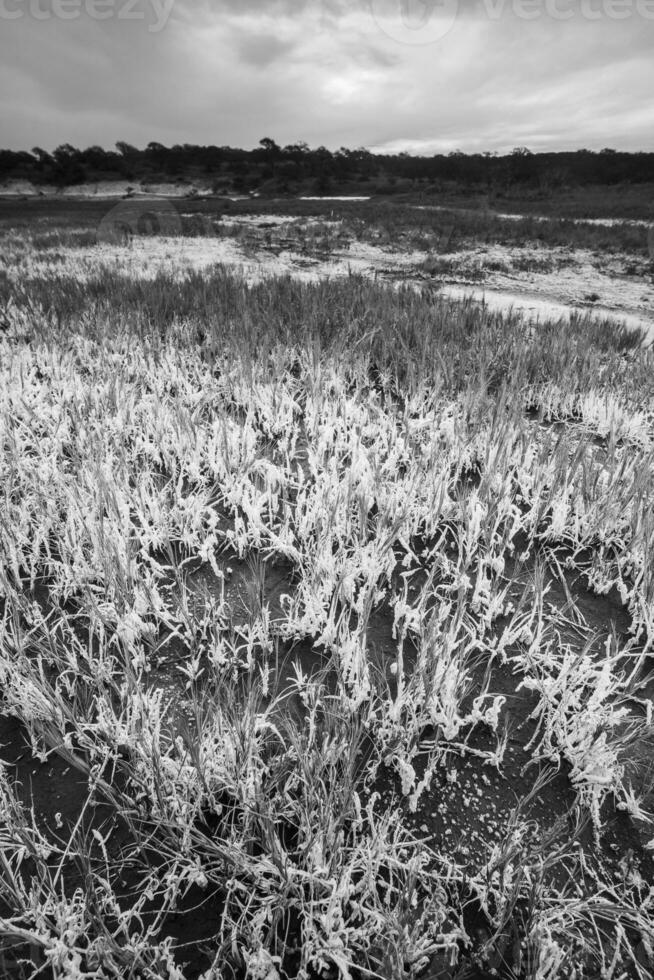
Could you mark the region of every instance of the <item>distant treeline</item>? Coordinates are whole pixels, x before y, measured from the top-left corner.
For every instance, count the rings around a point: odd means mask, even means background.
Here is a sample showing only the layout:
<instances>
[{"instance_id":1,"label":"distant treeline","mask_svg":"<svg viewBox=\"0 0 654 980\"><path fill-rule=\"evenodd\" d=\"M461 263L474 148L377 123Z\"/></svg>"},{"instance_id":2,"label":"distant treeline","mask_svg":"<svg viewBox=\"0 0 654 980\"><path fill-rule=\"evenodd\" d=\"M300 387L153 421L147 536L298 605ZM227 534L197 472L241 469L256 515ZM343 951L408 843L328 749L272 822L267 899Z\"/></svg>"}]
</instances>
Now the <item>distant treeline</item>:
<instances>
[{"instance_id":1,"label":"distant treeline","mask_svg":"<svg viewBox=\"0 0 654 980\"><path fill-rule=\"evenodd\" d=\"M654 181L654 153L626 153L607 148L597 152L583 149L572 152L534 153L522 146L503 156L490 153L467 154L457 151L444 155L374 154L365 149L340 149L333 152L322 146L314 149L304 143L282 146L265 137L254 150L244 150L226 146L164 145L151 141L144 150L120 141L113 151L94 146L82 150L65 143L50 153L36 146L31 152L0 150L0 180L25 179L37 185L69 186L86 182L117 179L138 182L176 181L201 182L218 193L260 191L291 193L309 189L322 194L344 188L387 193L432 187L457 186L498 192L521 184L546 191L561 187L594 184L638 183Z\"/></svg>"}]
</instances>

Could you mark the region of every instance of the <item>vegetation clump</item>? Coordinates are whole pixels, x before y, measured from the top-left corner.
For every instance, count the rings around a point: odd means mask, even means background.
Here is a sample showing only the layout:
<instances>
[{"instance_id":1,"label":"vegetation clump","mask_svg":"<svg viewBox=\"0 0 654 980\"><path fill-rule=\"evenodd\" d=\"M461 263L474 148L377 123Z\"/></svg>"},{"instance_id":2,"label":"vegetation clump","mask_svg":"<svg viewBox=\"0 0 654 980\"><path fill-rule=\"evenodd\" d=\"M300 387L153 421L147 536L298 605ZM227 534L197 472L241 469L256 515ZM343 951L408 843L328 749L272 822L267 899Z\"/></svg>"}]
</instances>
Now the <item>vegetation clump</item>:
<instances>
[{"instance_id":1,"label":"vegetation clump","mask_svg":"<svg viewBox=\"0 0 654 980\"><path fill-rule=\"evenodd\" d=\"M649 659L654 643L654 355L640 333L586 317L534 325L474 303L359 278L305 284L285 277L252 283L216 267L208 272L135 279L105 268L81 284L67 275L3 282L0 351L0 823L0 928L7 974L77 978L416 978L494 976L540 980L650 976L654 931L650 846L652 704Z\"/></svg>"}]
</instances>

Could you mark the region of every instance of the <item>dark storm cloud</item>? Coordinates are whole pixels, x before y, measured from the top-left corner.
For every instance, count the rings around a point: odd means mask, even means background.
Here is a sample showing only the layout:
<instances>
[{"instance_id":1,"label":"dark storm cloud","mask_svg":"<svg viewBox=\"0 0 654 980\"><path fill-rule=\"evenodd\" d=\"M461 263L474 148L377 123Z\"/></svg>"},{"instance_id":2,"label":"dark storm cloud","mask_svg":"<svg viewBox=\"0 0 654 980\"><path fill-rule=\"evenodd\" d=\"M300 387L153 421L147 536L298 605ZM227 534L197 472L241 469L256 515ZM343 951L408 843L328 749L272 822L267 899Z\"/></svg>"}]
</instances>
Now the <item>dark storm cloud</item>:
<instances>
[{"instance_id":1,"label":"dark storm cloud","mask_svg":"<svg viewBox=\"0 0 654 980\"><path fill-rule=\"evenodd\" d=\"M290 55L294 47L293 43L268 34L252 34L244 33L235 39L235 48L242 63L258 67L265 67Z\"/></svg>"},{"instance_id":2,"label":"dark storm cloud","mask_svg":"<svg viewBox=\"0 0 654 980\"><path fill-rule=\"evenodd\" d=\"M132 9L141 19L125 16L125 0L114 0L112 17L99 21L94 15L96 0L79 0L77 18L56 17L57 0L38 0L40 16L33 16L35 0L0 0L0 80L1 144L27 148L37 143L50 147L62 142L110 145L119 138L142 145L150 140L253 145L265 134L283 143L304 139L315 145L362 145L429 152L453 150L508 149L520 143L534 148L614 145L627 148L654 148L654 112L650 95L654 88L654 20L639 14L636 5L611 6L612 0L533 0L530 8L521 0L439 0L370 0L346 4L333 0L140 0ZM552 14L570 9L574 16L563 20ZM630 16L615 19L618 8ZM21 15L2 19L2 11Z\"/></svg>"}]
</instances>

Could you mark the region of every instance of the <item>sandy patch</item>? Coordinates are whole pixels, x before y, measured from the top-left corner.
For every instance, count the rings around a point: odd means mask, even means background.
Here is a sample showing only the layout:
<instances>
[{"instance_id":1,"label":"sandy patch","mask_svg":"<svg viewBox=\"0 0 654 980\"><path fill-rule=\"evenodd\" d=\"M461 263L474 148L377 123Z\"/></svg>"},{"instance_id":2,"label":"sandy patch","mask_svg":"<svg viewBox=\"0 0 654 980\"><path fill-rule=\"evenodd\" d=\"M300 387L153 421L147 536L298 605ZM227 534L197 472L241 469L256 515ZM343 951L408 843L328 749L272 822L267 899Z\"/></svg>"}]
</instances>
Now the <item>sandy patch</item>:
<instances>
[{"instance_id":1,"label":"sandy patch","mask_svg":"<svg viewBox=\"0 0 654 980\"><path fill-rule=\"evenodd\" d=\"M484 288L447 284L442 287L442 294L454 300L463 300L470 298L485 305L491 311L501 313L518 312L527 320L535 323L549 321L570 320L573 314L587 315L595 320L611 319L626 326L645 330L650 342L654 341L654 321L644 316L601 306L577 306L536 295L522 293L501 291L489 288Z\"/></svg>"},{"instance_id":2,"label":"sandy patch","mask_svg":"<svg viewBox=\"0 0 654 980\"><path fill-rule=\"evenodd\" d=\"M654 282L646 277L644 264L639 274L626 274L624 270L628 262L626 257L613 255L600 258L590 251L559 248L519 248L508 246L495 245L456 252L440 257L457 266L457 274L447 277L448 283L465 285L460 281L467 277L470 285L477 286L473 278L483 276L483 289L515 296L526 295L527 299L537 297L545 303L598 311L598 315L634 316L647 324L649 328L654 327Z\"/></svg>"},{"instance_id":3,"label":"sandy patch","mask_svg":"<svg viewBox=\"0 0 654 980\"><path fill-rule=\"evenodd\" d=\"M343 201L345 202L350 201L359 202L371 200L370 196L351 196L347 195L345 196L302 196L298 199L306 201Z\"/></svg>"},{"instance_id":4,"label":"sandy patch","mask_svg":"<svg viewBox=\"0 0 654 980\"><path fill-rule=\"evenodd\" d=\"M150 279L161 273L178 276L219 266L235 269L251 283L273 276L289 275L306 282L351 275L378 276L391 281L423 284L427 281L452 299L472 298L499 312L516 311L533 321L568 318L579 310L601 320L607 318L643 329L654 340L654 284L642 275L624 274L625 258L613 256L602 261L590 251L540 248L528 249L496 245L433 256L421 251L400 251L356 241L326 256L296 249L294 241L267 247L263 241L243 244L233 237L135 238L128 244L98 244L87 249L69 248L23 252L0 258L0 266L12 280L36 277L49 278L69 275L83 281L108 268L127 277ZM238 222L224 221L252 227L258 224L285 225L284 216L238 216Z\"/></svg>"},{"instance_id":5,"label":"sandy patch","mask_svg":"<svg viewBox=\"0 0 654 980\"><path fill-rule=\"evenodd\" d=\"M13 180L0 184L0 196L54 197L92 199L96 198L117 199L129 197L181 198L191 196L206 196L212 193L209 188L191 183L172 183L117 180L99 180L60 188L53 185L36 185L27 180Z\"/></svg>"},{"instance_id":6,"label":"sandy patch","mask_svg":"<svg viewBox=\"0 0 654 980\"><path fill-rule=\"evenodd\" d=\"M27 276L48 278L71 275L83 281L108 267L119 273L137 278L152 278L161 272L177 275L218 265L239 268L249 281L257 281L267 276L289 274L306 281L316 281L322 278L343 276L353 273L367 274L396 272L402 270L408 273L424 257L423 253L393 253L375 246L356 243L341 254L327 259L317 259L294 251L257 249L248 255L235 240L228 238L175 238L154 237L135 239L128 245L101 244L85 249L60 248L56 250L57 262L53 262L50 250L26 253L21 257L13 256L11 262L0 259L0 269L4 266L8 276L16 281Z\"/></svg>"},{"instance_id":7,"label":"sandy patch","mask_svg":"<svg viewBox=\"0 0 654 980\"><path fill-rule=\"evenodd\" d=\"M39 191L31 181L25 180L10 180L0 184L0 196L10 197L39 196Z\"/></svg>"},{"instance_id":8,"label":"sandy patch","mask_svg":"<svg viewBox=\"0 0 654 980\"><path fill-rule=\"evenodd\" d=\"M540 222L570 221L574 224L582 225L592 225L606 227L612 227L620 225L638 227L654 227L654 222L643 219L609 218L572 218L564 216L498 212L487 209L486 210L443 205L411 205L416 210L446 212L453 212L472 215L484 215L501 219L513 221L530 220Z\"/></svg>"}]
</instances>

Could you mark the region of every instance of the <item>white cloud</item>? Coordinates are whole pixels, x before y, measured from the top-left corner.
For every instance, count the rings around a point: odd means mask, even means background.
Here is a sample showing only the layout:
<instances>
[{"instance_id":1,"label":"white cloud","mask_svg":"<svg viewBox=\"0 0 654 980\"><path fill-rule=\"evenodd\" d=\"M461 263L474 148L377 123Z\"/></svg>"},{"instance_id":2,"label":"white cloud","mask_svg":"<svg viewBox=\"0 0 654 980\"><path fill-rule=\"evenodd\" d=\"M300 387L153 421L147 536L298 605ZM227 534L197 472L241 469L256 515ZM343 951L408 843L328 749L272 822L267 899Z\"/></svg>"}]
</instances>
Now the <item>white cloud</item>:
<instances>
[{"instance_id":1,"label":"white cloud","mask_svg":"<svg viewBox=\"0 0 654 980\"><path fill-rule=\"evenodd\" d=\"M614 146L635 149L654 149L654 111L649 93L654 90L654 21L635 19L590 21L579 16L566 23L545 16L529 22L512 15L508 5L498 20L488 16L478 2L473 16L461 0L457 18L446 35L430 44L408 44L381 27L364 2L344 7L334 0L280 0L263 4L262 0L209 0L203 5L177 0L170 21L161 33L149 34L146 23L112 20L38 21L26 17L0 25L0 54L4 144L18 148L61 143L110 145L120 138L142 145L150 140L254 146L264 134L284 143L304 139L316 146L364 145L421 152L499 149L525 144L535 149ZM420 26L421 0L408 0L410 29Z\"/></svg>"}]
</instances>

